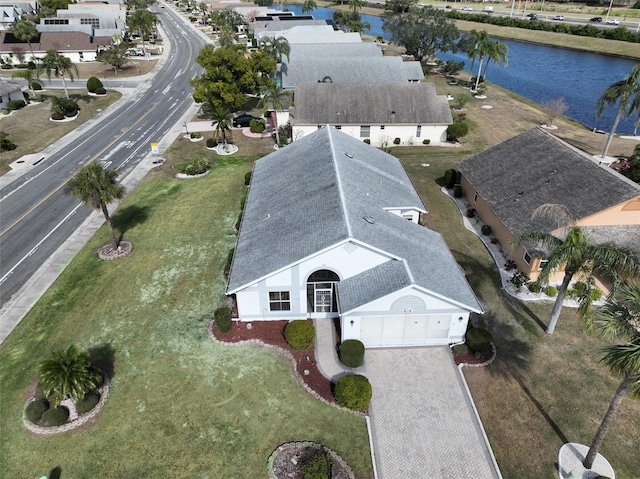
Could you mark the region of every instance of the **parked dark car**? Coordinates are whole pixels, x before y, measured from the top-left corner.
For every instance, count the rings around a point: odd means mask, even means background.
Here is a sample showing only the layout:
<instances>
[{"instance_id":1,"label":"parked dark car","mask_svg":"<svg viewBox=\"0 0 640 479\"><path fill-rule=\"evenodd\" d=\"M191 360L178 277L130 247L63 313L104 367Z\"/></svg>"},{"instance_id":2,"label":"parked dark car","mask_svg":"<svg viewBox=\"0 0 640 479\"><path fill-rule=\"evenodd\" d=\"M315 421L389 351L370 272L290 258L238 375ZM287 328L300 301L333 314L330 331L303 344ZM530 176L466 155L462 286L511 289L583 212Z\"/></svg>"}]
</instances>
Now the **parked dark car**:
<instances>
[{"instance_id":1,"label":"parked dark car","mask_svg":"<svg viewBox=\"0 0 640 479\"><path fill-rule=\"evenodd\" d=\"M529 16L529 20L533 21L538 20L538 18L537 14L530 14Z\"/></svg>"},{"instance_id":2,"label":"parked dark car","mask_svg":"<svg viewBox=\"0 0 640 479\"><path fill-rule=\"evenodd\" d=\"M590 19L590 23L591 22L601 23L603 19L601 18L603 17L594 17Z\"/></svg>"},{"instance_id":3,"label":"parked dark car","mask_svg":"<svg viewBox=\"0 0 640 479\"><path fill-rule=\"evenodd\" d=\"M262 120L262 118L248 114L243 114L233 119L232 123L234 127L248 127L250 124L251 120Z\"/></svg>"}]
</instances>

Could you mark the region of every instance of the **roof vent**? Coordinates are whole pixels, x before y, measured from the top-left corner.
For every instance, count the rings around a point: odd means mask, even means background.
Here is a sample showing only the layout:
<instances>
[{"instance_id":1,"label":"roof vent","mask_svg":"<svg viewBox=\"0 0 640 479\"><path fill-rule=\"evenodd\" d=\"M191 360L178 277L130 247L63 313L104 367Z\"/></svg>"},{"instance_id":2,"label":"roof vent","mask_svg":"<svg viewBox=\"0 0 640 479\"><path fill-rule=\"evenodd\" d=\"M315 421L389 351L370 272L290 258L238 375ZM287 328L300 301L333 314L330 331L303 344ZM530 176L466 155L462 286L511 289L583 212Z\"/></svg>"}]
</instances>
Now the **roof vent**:
<instances>
[{"instance_id":1,"label":"roof vent","mask_svg":"<svg viewBox=\"0 0 640 479\"><path fill-rule=\"evenodd\" d=\"M371 224L375 224L375 220L372 216L368 215L367 215L362 218L368 223Z\"/></svg>"},{"instance_id":2,"label":"roof vent","mask_svg":"<svg viewBox=\"0 0 640 479\"><path fill-rule=\"evenodd\" d=\"M345 152L345 156L349 158L353 158L354 156L355 155L351 152Z\"/></svg>"}]
</instances>

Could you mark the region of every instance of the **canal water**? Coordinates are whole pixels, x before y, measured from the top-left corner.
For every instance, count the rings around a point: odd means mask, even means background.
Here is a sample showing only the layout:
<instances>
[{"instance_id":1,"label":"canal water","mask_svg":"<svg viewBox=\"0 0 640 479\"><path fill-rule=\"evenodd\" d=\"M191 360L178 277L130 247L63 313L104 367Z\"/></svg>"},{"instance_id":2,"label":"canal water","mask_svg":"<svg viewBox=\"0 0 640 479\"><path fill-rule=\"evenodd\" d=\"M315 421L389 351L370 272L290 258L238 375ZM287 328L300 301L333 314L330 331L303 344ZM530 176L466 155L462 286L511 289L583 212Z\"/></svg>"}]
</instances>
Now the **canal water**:
<instances>
[{"instance_id":1,"label":"canal water","mask_svg":"<svg viewBox=\"0 0 640 479\"><path fill-rule=\"evenodd\" d=\"M565 98L568 108L565 115L591 128L609 131L615 118L616 108L610 108L597 120L595 113L595 106L597 99L608 86L624 78L637 62L632 60L591 53L500 39L508 48L508 66L490 64L487 74L487 80L537 103L561 97ZM362 20L370 23L372 28L367 34L374 36L382 35L387 41L391 36L382 30L382 20L377 16L362 15ZM438 54L439 59L461 61L465 63L464 70L468 72L472 61L464 54ZM631 133L636 115L621 121L617 129L617 133ZM334 10L326 8L317 8L311 14L317 19L332 19ZM289 10L301 15L301 5L284 5ZM474 73L478 70L475 64ZM572 39L568 36L568 43Z\"/></svg>"}]
</instances>

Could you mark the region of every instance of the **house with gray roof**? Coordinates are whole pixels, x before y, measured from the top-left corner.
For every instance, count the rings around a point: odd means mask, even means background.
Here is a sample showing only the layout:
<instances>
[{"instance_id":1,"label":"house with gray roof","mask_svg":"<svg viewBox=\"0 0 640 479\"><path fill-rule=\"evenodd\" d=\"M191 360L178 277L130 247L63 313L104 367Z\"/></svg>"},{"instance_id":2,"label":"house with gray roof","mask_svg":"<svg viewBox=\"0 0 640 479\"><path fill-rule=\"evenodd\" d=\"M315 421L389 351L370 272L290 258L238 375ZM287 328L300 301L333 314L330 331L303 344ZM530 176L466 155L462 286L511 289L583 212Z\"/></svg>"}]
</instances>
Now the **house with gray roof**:
<instances>
[{"instance_id":1,"label":"house with gray roof","mask_svg":"<svg viewBox=\"0 0 640 479\"><path fill-rule=\"evenodd\" d=\"M359 339L368 347L449 344L463 339L470 312L482 313L482 308L441 235L419 224L419 217L426 209L398 159L331 127L327 126L259 160L255 164L227 285L227 294L235 297L239 321L251 321L313 318L329 320L339 317L342 339Z\"/></svg>"},{"instance_id":2,"label":"house with gray roof","mask_svg":"<svg viewBox=\"0 0 640 479\"><path fill-rule=\"evenodd\" d=\"M493 235L517 264L519 269L535 280L545 260L544 253L533 246L513 250L511 244L514 237L527 232L542 231L562 237L563 229L553 220L539 216L532 220L532 215L539 206L546 204L564 205L573 217L576 225L583 227L593 242L602 243L611 241L640 255L640 186L607 166L598 164L593 158L540 128L534 128L459 163L458 167L462 175L461 184L465 198L486 225L491 226ZM559 271L550 281L560 283L564 271Z\"/></svg>"},{"instance_id":3,"label":"house with gray roof","mask_svg":"<svg viewBox=\"0 0 640 479\"><path fill-rule=\"evenodd\" d=\"M367 140L374 146L393 146L396 138L400 139L399 145L407 145L438 144L446 141L446 132L448 125L452 124L452 117L446 95L437 95L433 83L320 83L299 83L294 90L294 106L290 111L289 120L292 125L293 138L297 139L305 136L318 129L320 125L329 124L362 141Z\"/></svg>"},{"instance_id":4,"label":"house with gray roof","mask_svg":"<svg viewBox=\"0 0 640 479\"><path fill-rule=\"evenodd\" d=\"M24 100L24 96L23 94L21 85L15 82L8 81L4 81L0 80L0 109L8 109L9 102L13 100Z\"/></svg>"}]
</instances>

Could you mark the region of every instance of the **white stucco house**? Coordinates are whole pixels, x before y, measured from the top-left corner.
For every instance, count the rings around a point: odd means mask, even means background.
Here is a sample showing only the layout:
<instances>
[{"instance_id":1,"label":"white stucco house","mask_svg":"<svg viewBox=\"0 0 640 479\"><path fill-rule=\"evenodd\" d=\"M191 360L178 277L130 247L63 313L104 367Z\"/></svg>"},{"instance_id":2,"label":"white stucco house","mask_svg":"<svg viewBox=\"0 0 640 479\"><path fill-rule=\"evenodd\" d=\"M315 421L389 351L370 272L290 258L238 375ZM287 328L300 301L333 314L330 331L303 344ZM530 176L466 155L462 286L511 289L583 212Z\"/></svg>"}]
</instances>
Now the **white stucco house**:
<instances>
[{"instance_id":1,"label":"white stucco house","mask_svg":"<svg viewBox=\"0 0 640 479\"><path fill-rule=\"evenodd\" d=\"M440 234L418 224L420 216L426 209L398 159L342 132L327 126L259 160L255 164L227 286L227 294L235 297L238 319L242 321L256 321L310 318L321 320L339 319L342 340L359 338L367 347L390 346L442 345L463 340L470 312L482 313L482 308Z\"/></svg>"},{"instance_id":2,"label":"white stucco house","mask_svg":"<svg viewBox=\"0 0 640 479\"><path fill-rule=\"evenodd\" d=\"M294 96L294 107L290 109L289 121L292 125L293 140L299 139L317 130L323 125L329 124L362 141L368 140L372 146L383 147L392 147L396 138L400 139L399 145L421 145L426 143L436 145L446 141L446 132L448 125L452 124L452 115L445 95L437 95L433 83L389 83L385 84L367 83L362 84L317 82L296 84Z\"/></svg>"}]
</instances>

